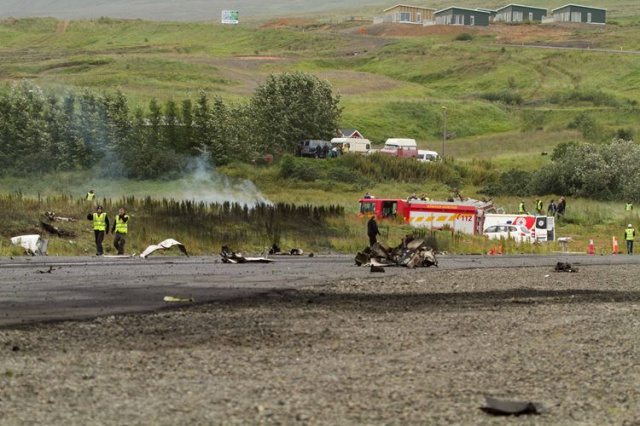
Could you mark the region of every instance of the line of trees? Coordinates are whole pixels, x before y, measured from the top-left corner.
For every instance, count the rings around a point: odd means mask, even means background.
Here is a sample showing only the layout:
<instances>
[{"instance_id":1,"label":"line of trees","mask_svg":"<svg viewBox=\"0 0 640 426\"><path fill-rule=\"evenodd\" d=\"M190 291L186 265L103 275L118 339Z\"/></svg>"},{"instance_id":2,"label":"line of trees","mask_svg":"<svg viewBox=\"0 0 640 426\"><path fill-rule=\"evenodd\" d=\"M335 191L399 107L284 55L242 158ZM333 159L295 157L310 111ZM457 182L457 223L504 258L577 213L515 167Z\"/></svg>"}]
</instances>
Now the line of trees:
<instances>
[{"instance_id":1,"label":"line of trees","mask_svg":"<svg viewBox=\"0 0 640 426\"><path fill-rule=\"evenodd\" d=\"M607 200L622 200L640 202L640 168L637 164L640 160L640 145L624 139L614 139L607 143L586 143L568 142L557 145L552 155L552 162L535 171L512 170L505 172L495 181L486 186L483 192L489 195L514 195L521 196L555 194Z\"/></svg>"},{"instance_id":2,"label":"line of trees","mask_svg":"<svg viewBox=\"0 0 640 426\"><path fill-rule=\"evenodd\" d=\"M220 98L201 92L195 101L188 99L178 102L170 100L162 104L153 98L146 109L138 108L131 110L127 98L121 93L68 92L62 95L47 93L33 83L23 82L6 89L0 96L0 161L2 173L18 175L97 168L103 175L122 176L142 179L171 177L182 172L191 157L206 154L214 165L222 165L232 161L252 161L267 153L293 152L296 143L305 138L329 138L335 134L340 116L339 97L333 94L330 84L312 75L298 72L271 75L263 85L258 87L250 100L243 104L227 104Z\"/></svg>"}]
</instances>

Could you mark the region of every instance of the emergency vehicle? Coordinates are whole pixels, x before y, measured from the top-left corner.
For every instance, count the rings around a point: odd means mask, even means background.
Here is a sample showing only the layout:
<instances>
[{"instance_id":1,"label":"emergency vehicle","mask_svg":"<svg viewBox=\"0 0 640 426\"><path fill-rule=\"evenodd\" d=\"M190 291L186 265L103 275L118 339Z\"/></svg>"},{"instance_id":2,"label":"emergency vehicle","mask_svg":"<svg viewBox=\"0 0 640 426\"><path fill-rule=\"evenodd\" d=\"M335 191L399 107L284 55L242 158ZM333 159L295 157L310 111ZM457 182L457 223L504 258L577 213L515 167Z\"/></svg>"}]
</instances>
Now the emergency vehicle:
<instances>
[{"instance_id":1,"label":"emergency vehicle","mask_svg":"<svg viewBox=\"0 0 640 426\"><path fill-rule=\"evenodd\" d=\"M555 238L555 218L553 217L518 214L500 214L493 213L485 215L483 230L495 225L512 224L517 226L521 225L526 227L531 233L532 238L538 241L553 241Z\"/></svg>"},{"instance_id":2,"label":"emergency vehicle","mask_svg":"<svg viewBox=\"0 0 640 426\"><path fill-rule=\"evenodd\" d=\"M364 198L360 201L360 214L364 216L375 215L377 219L398 218L411 225L418 228L426 228L435 230L444 229L449 229L455 232L460 232L468 234L481 234L484 229L484 216L490 212L496 212L492 202L488 202L470 199L462 201L435 201L409 200L386 198Z\"/></svg>"},{"instance_id":3,"label":"emergency vehicle","mask_svg":"<svg viewBox=\"0 0 640 426\"><path fill-rule=\"evenodd\" d=\"M531 233L532 237L539 241L554 241L555 222L553 217L513 214L498 214L495 207L491 201L483 201L471 199L454 201L437 201L409 200L390 198L363 198L359 200L360 206L360 216L374 216L378 219L398 218L416 228L426 228L434 230L447 229L472 235L482 235L485 229L491 226L505 224L524 225Z\"/></svg>"}]
</instances>

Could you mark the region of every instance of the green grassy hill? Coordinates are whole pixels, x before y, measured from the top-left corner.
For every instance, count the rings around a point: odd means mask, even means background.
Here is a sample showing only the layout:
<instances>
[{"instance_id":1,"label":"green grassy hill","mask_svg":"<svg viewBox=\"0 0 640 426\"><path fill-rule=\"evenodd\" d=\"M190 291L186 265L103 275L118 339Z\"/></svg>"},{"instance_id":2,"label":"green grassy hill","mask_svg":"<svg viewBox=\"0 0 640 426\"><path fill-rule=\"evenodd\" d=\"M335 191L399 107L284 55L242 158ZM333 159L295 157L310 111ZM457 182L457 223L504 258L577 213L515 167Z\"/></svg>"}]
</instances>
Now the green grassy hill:
<instances>
[{"instance_id":1,"label":"green grassy hill","mask_svg":"<svg viewBox=\"0 0 640 426\"><path fill-rule=\"evenodd\" d=\"M342 97L344 112L342 126L358 128L377 144L392 136L416 137L422 146L439 149L443 127L442 106L447 106L449 139L446 152L461 159L489 158L506 163L525 162L527 168L540 165L539 153L562 141L582 139L582 135L569 125L579 114L587 112L608 135L623 127L637 133L636 109L640 98L640 54L626 52L640 46L640 25L635 18L620 18L620 23L606 26L529 25L482 28L331 24L314 20L285 19L260 26L227 26L207 24L108 19L69 21L50 19L5 20L0 23L0 79L8 83L24 79L62 91L69 87L109 91L120 89L135 103L144 105L152 98L181 100L205 90L234 102L241 102L271 73L298 70L314 73L330 81ZM606 3L619 12L629 3L610 0ZM459 42L461 32L471 34L473 39Z\"/></svg>"}]
</instances>

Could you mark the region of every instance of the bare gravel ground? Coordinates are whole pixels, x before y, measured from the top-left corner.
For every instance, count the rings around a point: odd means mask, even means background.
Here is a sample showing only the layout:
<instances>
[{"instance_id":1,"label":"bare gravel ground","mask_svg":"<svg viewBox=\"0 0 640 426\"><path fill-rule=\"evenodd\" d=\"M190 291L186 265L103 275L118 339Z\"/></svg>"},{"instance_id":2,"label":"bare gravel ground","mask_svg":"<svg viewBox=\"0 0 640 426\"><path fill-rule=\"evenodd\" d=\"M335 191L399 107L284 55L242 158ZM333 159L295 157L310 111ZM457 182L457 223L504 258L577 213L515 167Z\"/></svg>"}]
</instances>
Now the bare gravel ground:
<instances>
[{"instance_id":1,"label":"bare gravel ground","mask_svg":"<svg viewBox=\"0 0 640 426\"><path fill-rule=\"evenodd\" d=\"M0 329L0 424L509 424L640 424L640 312L639 265L619 266L582 266L578 273L553 273L548 267L463 270L415 270L393 276L377 274L299 290L281 290L253 297L149 314L105 317L90 321L53 323ZM547 414L509 419L492 417L479 410L485 394L538 401L550 408Z\"/></svg>"}]
</instances>

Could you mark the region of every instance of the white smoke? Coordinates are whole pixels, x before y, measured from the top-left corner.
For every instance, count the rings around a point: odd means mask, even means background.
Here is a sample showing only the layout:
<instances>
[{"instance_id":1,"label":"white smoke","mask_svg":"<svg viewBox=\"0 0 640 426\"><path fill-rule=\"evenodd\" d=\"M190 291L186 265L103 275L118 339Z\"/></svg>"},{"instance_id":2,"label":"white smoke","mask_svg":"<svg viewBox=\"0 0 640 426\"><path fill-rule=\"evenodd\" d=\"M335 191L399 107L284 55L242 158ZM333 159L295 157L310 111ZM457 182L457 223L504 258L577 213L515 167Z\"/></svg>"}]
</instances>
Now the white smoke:
<instances>
[{"instance_id":1,"label":"white smoke","mask_svg":"<svg viewBox=\"0 0 640 426\"><path fill-rule=\"evenodd\" d=\"M259 203L272 204L257 188L250 180L244 179L230 178L216 171L207 161L203 156L191 160L187 169L191 172L187 176L180 179L176 182L179 189L177 194L172 194L172 198L207 202L212 203L234 202L252 207Z\"/></svg>"}]
</instances>

